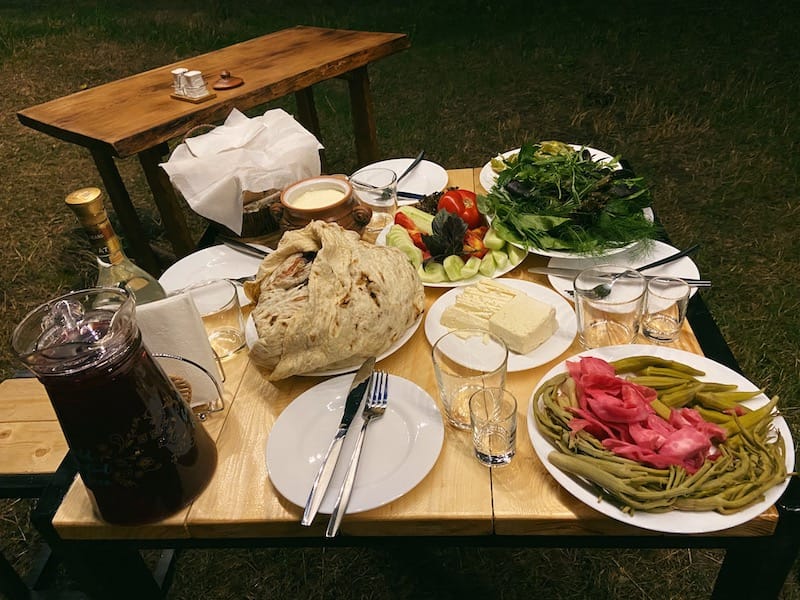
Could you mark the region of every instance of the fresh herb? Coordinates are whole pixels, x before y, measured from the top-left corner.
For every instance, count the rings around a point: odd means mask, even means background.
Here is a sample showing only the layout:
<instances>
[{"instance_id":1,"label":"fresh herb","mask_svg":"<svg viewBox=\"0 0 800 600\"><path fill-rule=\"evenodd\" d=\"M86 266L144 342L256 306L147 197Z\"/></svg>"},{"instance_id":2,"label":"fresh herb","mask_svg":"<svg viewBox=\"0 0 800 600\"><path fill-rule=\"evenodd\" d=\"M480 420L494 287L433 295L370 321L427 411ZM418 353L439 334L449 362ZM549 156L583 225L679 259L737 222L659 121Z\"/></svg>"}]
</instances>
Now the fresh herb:
<instances>
[{"instance_id":1,"label":"fresh herb","mask_svg":"<svg viewBox=\"0 0 800 600\"><path fill-rule=\"evenodd\" d=\"M642 179L628 170L619 168L619 161L595 162L586 148L578 151L560 142L525 143L517 155L504 161L506 167L499 172L496 183L488 194L478 198L480 210L493 218L492 225L503 239L528 247L592 254L627 245L636 241L655 238L658 232L657 226L645 217L642 210L651 204L651 196Z\"/></svg>"},{"instance_id":2,"label":"fresh herb","mask_svg":"<svg viewBox=\"0 0 800 600\"><path fill-rule=\"evenodd\" d=\"M438 211L438 203L444 192L439 191L425 196L417 203L417 207L421 210L435 216Z\"/></svg>"},{"instance_id":3,"label":"fresh herb","mask_svg":"<svg viewBox=\"0 0 800 600\"><path fill-rule=\"evenodd\" d=\"M439 210L431 223L432 235L423 234L422 239L431 256L431 260L441 262L448 256L462 254L464 238L467 230L467 224L458 216L445 210Z\"/></svg>"}]
</instances>

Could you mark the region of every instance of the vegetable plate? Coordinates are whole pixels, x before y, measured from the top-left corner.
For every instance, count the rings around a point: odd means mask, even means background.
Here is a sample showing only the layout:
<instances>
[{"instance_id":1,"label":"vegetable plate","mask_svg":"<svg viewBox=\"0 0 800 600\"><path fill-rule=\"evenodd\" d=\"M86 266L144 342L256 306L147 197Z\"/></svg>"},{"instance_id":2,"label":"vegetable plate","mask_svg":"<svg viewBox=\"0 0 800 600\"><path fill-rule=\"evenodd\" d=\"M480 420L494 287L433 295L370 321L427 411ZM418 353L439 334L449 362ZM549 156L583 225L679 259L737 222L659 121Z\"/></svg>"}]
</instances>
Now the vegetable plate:
<instances>
[{"instance_id":1,"label":"vegetable plate","mask_svg":"<svg viewBox=\"0 0 800 600\"><path fill-rule=\"evenodd\" d=\"M659 228L646 214L651 202L650 192L643 179L621 166L616 158L596 160L597 151L558 142L525 143L516 154L506 154L491 160L490 165L498 174L487 195L478 197L479 210L489 218L500 238L534 252L554 256L597 256L619 251L636 242L656 238Z\"/></svg>"},{"instance_id":2,"label":"vegetable plate","mask_svg":"<svg viewBox=\"0 0 800 600\"><path fill-rule=\"evenodd\" d=\"M423 284L434 287L452 287L468 285L484 277L497 277L507 273L517 266L527 256L527 251L507 242L499 237L478 209L476 194L468 190L450 188L444 192L433 195L417 206L403 206L398 209L393 225L380 234L377 242L398 248L406 254L410 262L416 267Z\"/></svg>"}]
</instances>

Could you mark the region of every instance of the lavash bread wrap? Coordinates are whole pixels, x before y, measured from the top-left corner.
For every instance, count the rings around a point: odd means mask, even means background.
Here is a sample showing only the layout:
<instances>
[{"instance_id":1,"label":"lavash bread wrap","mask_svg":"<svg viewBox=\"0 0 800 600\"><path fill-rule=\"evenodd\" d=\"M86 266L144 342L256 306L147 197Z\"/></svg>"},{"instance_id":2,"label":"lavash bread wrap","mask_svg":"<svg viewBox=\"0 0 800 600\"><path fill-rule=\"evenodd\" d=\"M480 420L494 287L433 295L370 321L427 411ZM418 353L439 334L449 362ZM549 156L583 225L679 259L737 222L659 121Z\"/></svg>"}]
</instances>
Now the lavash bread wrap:
<instances>
[{"instance_id":1,"label":"lavash bread wrap","mask_svg":"<svg viewBox=\"0 0 800 600\"><path fill-rule=\"evenodd\" d=\"M403 253L395 248L374 245L361 241L356 233L333 223L313 221L302 229L286 231L275 252L263 259L254 281L245 284L245 292L256 304L252 314L258 338L250 349L250 356L257 365L271 371L269 379L275 381L294 375L357 365L370 356L378 356L394 344L424 311L424 289L416 271Z\"/></svg>"}]
</instances>

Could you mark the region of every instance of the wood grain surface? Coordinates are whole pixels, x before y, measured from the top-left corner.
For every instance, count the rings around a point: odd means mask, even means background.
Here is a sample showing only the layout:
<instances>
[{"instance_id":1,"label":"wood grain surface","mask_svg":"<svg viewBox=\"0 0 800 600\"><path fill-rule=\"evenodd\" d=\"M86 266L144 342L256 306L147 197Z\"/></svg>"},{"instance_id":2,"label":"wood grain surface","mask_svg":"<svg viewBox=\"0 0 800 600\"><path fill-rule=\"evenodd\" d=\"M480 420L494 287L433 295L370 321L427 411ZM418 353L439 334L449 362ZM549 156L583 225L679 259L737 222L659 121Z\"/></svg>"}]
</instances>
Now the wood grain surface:
<instances>
[{"instance_id":1,"label":"wood grain surface","mask_svg":"<svg viewBox=\"0 0 800 600\"><path fill-rule=\"evenodd\" d=\"M0 464L0 474L43 474L55 472L67 452L67 445L49 399L43 387L35 378L8 379L0 384Z\"/></svg>"},{"instance_id":2,"label":"wood grain surface","mask_svg":"<svg viewBox=\"0 0 800 600\"><path fill-rule=\"evenodd\" d=\"M566 357L581 350L576 341L565 353L539 368L508 374L508 386L519 400L517 455L508 467L490 470L479 464L472 455L470 434L446 426L445 442L437 462L423 481L406 495L388 505L344 518L342 533L361 536L456 535L610 535L643 536L660 535L610 519L570 496L551 478L535 454L525 426L528 399L544 373ZM133 528L109 527L95 517L80 479L73 485L53 522L64 538L156 538L169 536L215 538L290 537L321 536L327 519L320 519L312 528L300 527L301 508L288 502L275 491L266 473L265 448L269 431L282 410L301 393L319 382L320 378L294 377L272 384L242 353L232 364L225 395L232 394L224 412L213 416L206 424L218 444L219 464L211 484L190 508L161 523ZM421 326L407 344L393 355L379 363L380 368L413 381L438 400L430 356L430 348ZM777 522L777 511L772 507L755 520L714 535L770 535ZM479 190L478 169L449 170L450 184ZM547 284L545 276L530 274L525 267L543 264L546 259L532 255L507 276ZM690 327L686 325L675 347L700 354L700 348ZM447 289L426 288L428 307Z\"/></svg>"},{"instance_id":3,"label":"wood grain surface","mask_svg":"<svg viewBox=\"0 0 800 600\"><path fill-rule=\"evenodd\" d=\"M120 157L125 157L183 135L193 126L204 123L213 124L222 120L235 108L243 110L306 88L318 82L340 76L408 47L410 43L406 34L353 31L300 26L283 30L82 91L22 110L17 115L23 124L63 140L87 147L97 147ZM201 71L210 89L224 69L243 79L245 84L232 89L216 91L216 97L198 105L171 98L173 77L170 72L178 66Z\"/></svg>"}]
</instances>

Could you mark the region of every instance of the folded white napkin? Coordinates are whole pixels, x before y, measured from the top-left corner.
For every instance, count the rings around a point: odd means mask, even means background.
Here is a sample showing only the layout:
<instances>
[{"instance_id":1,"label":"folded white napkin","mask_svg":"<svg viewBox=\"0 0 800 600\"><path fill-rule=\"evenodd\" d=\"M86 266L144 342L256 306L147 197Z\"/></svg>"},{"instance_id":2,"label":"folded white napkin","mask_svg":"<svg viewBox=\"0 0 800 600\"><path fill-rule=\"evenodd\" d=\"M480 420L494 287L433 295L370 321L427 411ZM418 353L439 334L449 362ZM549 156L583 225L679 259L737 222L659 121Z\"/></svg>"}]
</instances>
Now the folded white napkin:
<instances>
[{"instance_id":1,"label":"folded white napkin","mask_svg":"<svg viewBox=\"0 0 800 600\"><path fill-rule=\"evenodd\" d=\"M272 189L281 189L299 180L319 175L321 171L319 152L324 147L290 115L281 109L270 110L260 117L249 118L234 108L223 124L208 133L187 139L175 149L167 162L161 164L169 176L172 183L180 192L194 211L207 219L222 224L237 233L241 233L243 217L242 191L260 192Z\"/></svg>"},{"instance_id":2,"label":"folded white napkin","mask_svg":"<svg viewBox=\"0 0 800 600\"><path fill-rule=\"evenodd\" d=\"M194 303L188 294L181 293L158 301L137 305L136 310L137 321L145 345L152 354L167 354L176 355L193 361L207 370L222 389L221 376L200 315ZM191 386L191 405L195 406L208 404L215 408L222 403L215 385L203 371L188 363L176 359L156 358L167 375L183 377Z\"/></svg>"}]
</instances>

